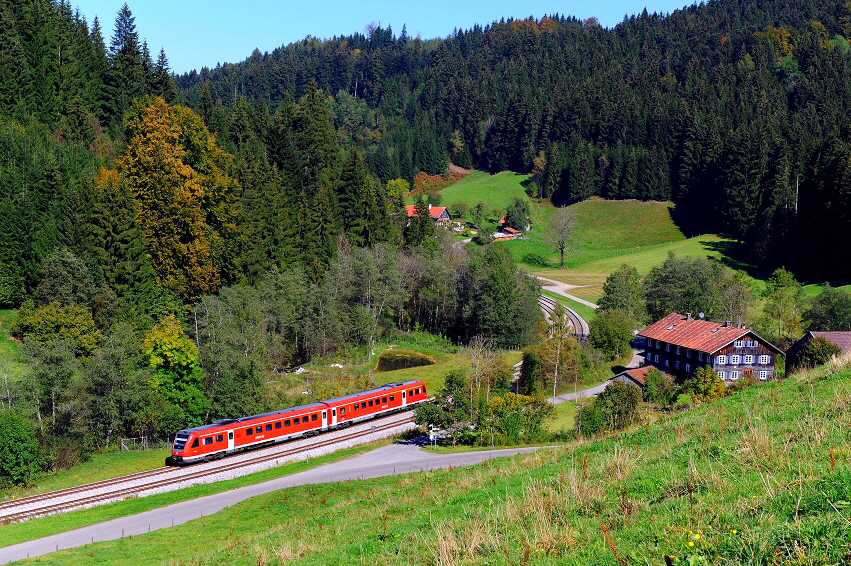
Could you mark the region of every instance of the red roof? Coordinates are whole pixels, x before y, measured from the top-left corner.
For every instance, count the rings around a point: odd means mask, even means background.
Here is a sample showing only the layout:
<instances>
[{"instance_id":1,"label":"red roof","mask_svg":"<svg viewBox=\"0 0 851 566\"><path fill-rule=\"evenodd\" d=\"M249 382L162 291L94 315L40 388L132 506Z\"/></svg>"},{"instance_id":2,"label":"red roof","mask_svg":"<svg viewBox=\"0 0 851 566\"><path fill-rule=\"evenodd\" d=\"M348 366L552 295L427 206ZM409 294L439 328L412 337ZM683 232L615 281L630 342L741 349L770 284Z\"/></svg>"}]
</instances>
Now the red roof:
<instances>
[{"instance_id":1,"label":"red roof","mask_svg":"<svg viewBox=\"0 0 851 566\"><path fill-rule=\"evenodd\" d=\"M628 369L616 375L620 375L627 374L635 380L643 385L646 385L646 375L651 369L655 369L649 365L638 368Z\"/></svg>"},{"instance_id":2,"label":"red roof","mask_svg":"<svg viewBox=\"0 0 851 566\"><path fill-rule=\"evenodd\" d=\"M429 211L431 218L437 219L446 211L446 207L430 206ZM406 205L405 208L407 217L417 217L416 209L416 205Z\"/></svg>"},{"instance_id":3,"label":"red roof","mask_svg":"<svg viewBox=\"0 0 851 566\"><path fill-rule=\"evenodd\" d=\"M809 333L816 337L821 337L837 346L844 352L851 351L851 332L827 331L813 331Z\"/></svg>"},{"instance_id":4,"label":"red roof","mask_svg":"<svg viewBox=\"0 0 851 566\"><path fill-rule=\"evenodd\" d=\"M752 332L747 329L733 326L725 326L705 320L692 318L688 319L684 316L677 313L672 313L646 328L638 333L640 336L707 353L713 353L734 341Z\"/></svg>"},{"instance_id":5,"label":"red roof","mask_svg":"<svg viewBox=\"0 0 851 566\"><path fill-rule=\"evenodd\" d=\"M518 234L521 232L518 230L510 227L506 227L505 229L504 227L504 231L510 234Z\"/></svg>"}]
</instances>

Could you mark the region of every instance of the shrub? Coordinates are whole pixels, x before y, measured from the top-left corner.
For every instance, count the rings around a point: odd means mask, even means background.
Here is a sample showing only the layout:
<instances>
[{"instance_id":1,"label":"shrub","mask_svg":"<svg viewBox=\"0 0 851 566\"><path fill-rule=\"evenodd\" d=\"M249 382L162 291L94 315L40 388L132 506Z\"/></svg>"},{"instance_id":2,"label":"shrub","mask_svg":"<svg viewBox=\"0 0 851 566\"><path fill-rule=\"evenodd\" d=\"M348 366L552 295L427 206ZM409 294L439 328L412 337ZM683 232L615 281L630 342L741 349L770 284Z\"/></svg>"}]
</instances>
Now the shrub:
<instances>
[{"instance_id":1,"label":"shrub","mask_svg":"<svg viewBox=\"0 0 851 566\"><path fill-rule=\"evenodd\" d=\"M635 422L641 397L641 392L638 387L613 380L595 399L593 403L582 408L576 420L576 431L581 434L588 435L604 430L617 430L625 427Z\"/></svg>"},{"instance_id":2,"label":"shrub","mask_svg":"<svg viewBox=\"0 0 851 566\"><path fill-rule=\"evenodd\" d=\"M646 386L643 395L644 401L665 406L672 404L676 399L679 393L679 389L673 384L672 378L668 375L653 367L646 375Z\"/></svg>"},{"instance_id":3,"label":"shrub","mask_svg":"<svg viewBox=\"0 0 851 566\"><path fill-rule=\"evenodd\" d=\"M590 325L590 341L593 346L601 351L611 359L617 358L628 354L630 350L630 344L633 337L632 330L635 324L632 318L624 311L613 309L599 313Z\"/></svg>"},{"instance_id":4,"label":"shrub","mask_svg":"<svg viewBox=\"0 0 851 566\"><path fill-rule=\"evenodd\" d=\"M812 339L804 346L800 354L799 359L800 366L808 368L812 368L826 363L831 357L838 356L842 353L841 349L836 345L828 341L823 337L819 336Z\"/></svg>"},{"instance_id":5,"label":"shrub","mask_svg":"<svg viewBox=\"0 0 851 566\"><path fill-rule=\"evenodd\" d=\"M727 395L727 389L724 383L718 376L711 366L707 365L698 369L693 376L686 381L683 385L683 391L690 394L693 402L697 403L706 402L710 402L716 399Z\"/></svg>"},{"instance_id":6,"label":"shrub","mask_svg":"<svg viewBox=\"0 0 851 566\"><path fill-rule=\"evenodd\" d=\"M33 423L25 417L12 411L3 411L0 415L0 475L7 477L15 484L26 485L40 468L38 454L39 448Z\"/></svg>"}]
</instances>

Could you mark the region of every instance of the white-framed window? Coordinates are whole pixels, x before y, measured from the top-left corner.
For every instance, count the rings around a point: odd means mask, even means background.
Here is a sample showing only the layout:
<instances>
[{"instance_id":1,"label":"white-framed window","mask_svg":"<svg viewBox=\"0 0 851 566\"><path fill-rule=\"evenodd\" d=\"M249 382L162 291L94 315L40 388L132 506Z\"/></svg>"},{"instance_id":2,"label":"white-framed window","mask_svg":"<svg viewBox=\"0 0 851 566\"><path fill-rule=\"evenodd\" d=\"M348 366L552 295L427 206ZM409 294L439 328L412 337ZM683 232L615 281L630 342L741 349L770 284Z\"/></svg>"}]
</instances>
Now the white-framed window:
<instances>
[{"instance_id":1,"label":"white-framed window","mask_svg":"<svg viewBox=\"0 0 851 566\"><path fill-rule=\"evenodd\" d=\"M660 356L656 355L654 357L654 362L657 363L659 362L659 357Z\"/></svg>"},{"instance_id":2,"label":"white-framed window","mask_svg":"<svg viewBox=\"0 0 851 566\"><path fill-rule=\"evenodd\" d=\"M759 364L769 364L770 362L770 356L766 355L760 355L759 358Z\"/></svg>"},{"instance_id":3,"label":"white-framed window","mask_svg":"<svg viewBox=\"0 0 851 566\"><path fill-rule=\"evenodd\" d=\"M664 361L664 366L667 367L669 366L669 361L670 360L666 359Z\"/></svg>"},{"instance_id":4,"label":"white-framed window","mask_svg":"<svg viewBox=\"0 0 851 566\"><path fill-rule=\"evenodd\" d=\"M739 364L740 362L740 356L738 355L732 355L731 358L731 364Z\"/></svg>"},{"instance_id":5,"label":"white-framed window","mask_svg":"<svg viewBox=\"0 0 851 566\"><path fill-rule=\"evenodd\" d=\"M687 358L691 358L692 356L692 350L690 349L686 349L686 356Z\"/></svg>"},{"instance_id":6,"label":"white-framed window","mask_svg":"<svg viewBox=\"0 0 851 566\"><path fill-rule=\"evenodd\" d=\"M734 347L744 347L744 342L743 340L739 340L734 342Z\"/></svg>"},{"instance_id":7,"label":"white-framed window","mask_svg":"<svg viewBox=\"0 0 851 566\"><path fill-rule=\"evenodd\" d=\"M679 370L680 368L680 363L679 361L675 361L675 369Z\"/></svg>"},{"instance_id":8,"label":"white-framed window","mask_svg":"<svg viewBox=\"0 0 851 566\"><path fill-rule=\"evenodd\" d=\"M738 380L739 378L740 372L738 371L733 371L731 372L730 373L730 380Z\"/></svg>"},{"instance_id":9,"label":"white-framed window","mask_svg":"<svg viewBox=\"0 0 851 566\"><path fill-rule=\"evenodd\" d=\"M718 371L717 373L719 378L723 380L725 379L725 372L723 371Z\"/></svg>"},{"instance_id":10,"label":"white-framed window","mask_svg":"<svg viewBox=\"0 0 851 566\"><path fill-rule=\"evenodd\" d=\"M691 368L690 364L685 364L685 371L686 373L690 373L691 372Z\"/></svg>"},{"instance_id":11,"label":"white-framed window","mask_svg":"<svg viewBox=\"0 0 851 566\"><path fill-rule=\"evenodd\" d=\"M665 350L668 352L670 352L670 348L671 344L670 343L666 343L665 346Z\"/></svg>"},{"instance_id":12,"label":"white-framed window","mask_svg":"<svg viewBox=\"0 0 851 566\"><path fill-rule=\"evenodd\" d=\"M727 363L727 356L725 355L720 355L716 357L716 363L719 365L723 365Z\"/></svg>"},{"instance_id":13,"label":"white-framed window","mask_svg":"<svg viewBox=\"0 0 851 566\"><path fill-rule=\"evenodd\" d=\"M754 359L753 355L745 355L744 358L744 362L742 363L749 364L753 364L753 359Z\"/></svg>"},{"instance_id":14,"label":"white-framed window","mask_svg":"<svg viewBox=\"0 0 851 566\"><path fill-rule=\"evenodd\" d=\"M761 380L767 380L768 376L768 372L766 371L759 371L758 374L758 379Z\"/></svg>"},{"instance_id":15,"label":"white-framed window","mask_svg":"<svg viewBox=\"0 0 851 566\"><path fill-rule=\"evenodd\" d=\"M754 347L758 347L759 343L756 341L752 341L751 346Z\"/></svg>"},{"instance_id":16,"label":"white-framed window","mask_svg":"<svg viewBox=\"0 0 851 566\"><path fill-rule=\"evenodd\" d=\"M676 346L676 354L679 355L681 354L681 348L680 346Z\"/></svg>"},{"instance_id":17,"label":"white-framed window","mask_svg":"<svg viewBox=\"0 0 851 566\"><path fill-rule=\"evenodd\" d=\"M697 357L698 361L703 361L703 353L699 351Z\"/></svg>"}]
</instances>

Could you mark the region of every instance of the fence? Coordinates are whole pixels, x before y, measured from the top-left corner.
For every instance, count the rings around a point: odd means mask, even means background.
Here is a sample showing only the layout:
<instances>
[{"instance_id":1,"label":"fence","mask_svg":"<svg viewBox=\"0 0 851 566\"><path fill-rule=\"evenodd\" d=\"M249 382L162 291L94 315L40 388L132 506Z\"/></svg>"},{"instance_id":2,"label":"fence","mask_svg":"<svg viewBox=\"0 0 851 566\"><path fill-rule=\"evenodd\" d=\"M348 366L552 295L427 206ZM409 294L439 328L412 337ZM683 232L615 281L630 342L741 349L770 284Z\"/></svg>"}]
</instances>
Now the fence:
<instances>
[{"instance_id":1,"label":"fence","mask_svg":"<svg viewBox=\"0 0 851 566\"><path fill-rule=\"evenodd\" d=\"M120 449L123 451L142 450L155 449L160 450L169 448L172 443L170 439L154 439L146 437L133 437L131 438L122 438L120 441Z\"/></svg>"}]
</instances>

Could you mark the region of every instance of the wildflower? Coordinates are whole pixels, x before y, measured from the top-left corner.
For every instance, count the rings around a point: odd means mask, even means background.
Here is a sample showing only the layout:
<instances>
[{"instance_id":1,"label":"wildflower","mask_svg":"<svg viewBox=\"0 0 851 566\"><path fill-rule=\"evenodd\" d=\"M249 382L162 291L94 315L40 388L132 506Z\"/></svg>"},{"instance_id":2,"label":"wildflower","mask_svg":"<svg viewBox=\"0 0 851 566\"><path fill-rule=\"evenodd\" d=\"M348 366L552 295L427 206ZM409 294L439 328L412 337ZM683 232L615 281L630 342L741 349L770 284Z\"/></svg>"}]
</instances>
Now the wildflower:
<instances>
[{"instance_id":1,"label":"wildflower","mask_svg":"<svg viewBox=\"0 0 851 566\"><path fill-rule=\"evenodd\" d=\"M694 537L695 540L699 540L701 537L701 535L699 534L695 534Z\"/></svg>"},{"instance_id":2,"label":"wildflower","mask_svg":"<svg viewBox=\"0 0 851 566\"><path fill-rule=\"evenodd\" d=\"M708 524L707 529L711 530L713 528L710 524L709 526Z\"/></svg>"},{"instance_id":3,"label":"wildflower","mask_svg":"<svg viewBox=\"0 0 851 566\"><path fill-rule=\"evenodd\" d=\"M689 541L688 544L688 546L692 547L694 546L694 542L693 541Z\"/></svg>"},{"instance_id":4,"label":"wildflower","mask_svg":"<svg viewBox=\"0 0 851 566\"><path fill-rule=\"evenodd\" d=\"M737 531L736 529L732 529L730 532L735 535L736 533L737 535Z\"/></svg>"}]
</instances>

